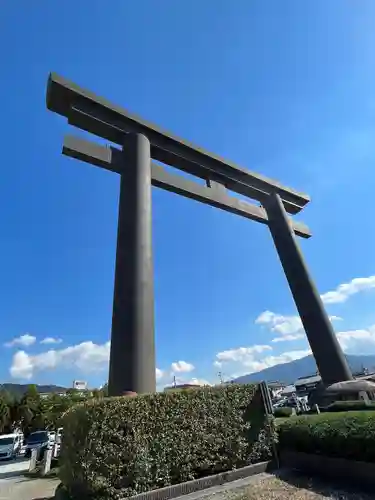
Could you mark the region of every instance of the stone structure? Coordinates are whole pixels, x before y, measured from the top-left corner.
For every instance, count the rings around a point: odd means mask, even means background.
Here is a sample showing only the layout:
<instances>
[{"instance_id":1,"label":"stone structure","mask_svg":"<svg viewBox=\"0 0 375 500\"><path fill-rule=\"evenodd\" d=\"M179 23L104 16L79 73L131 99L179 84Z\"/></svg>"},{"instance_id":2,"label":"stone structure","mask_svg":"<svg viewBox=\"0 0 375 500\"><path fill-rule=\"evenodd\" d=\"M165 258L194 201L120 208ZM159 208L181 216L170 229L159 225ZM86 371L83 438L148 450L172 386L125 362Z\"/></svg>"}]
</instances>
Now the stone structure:
<instances>
[{"instance_id":1,"label":"stone structure","mask_svg":"<svg viewBox=\"0 0 375 500\"><path fill-rule=\"evenodd\" d=\"M106 147L72 136L65 137L63 154L120 174L120 196L110 360L109 395L120 395L128 391L143 393L155 391L154 305L151 223L151 186L161 188L244 217L268 225L308 339L324 382L328 384L353 378L297 243L296 235L307 239L312 234L304 224L293 221L288 215L300 212L310 200L308 196L297 192L276 182L237 166L171 135L101 98L52 73L49 78L47 90L47 108L67 118L69 124L117 144L120 148ZM158 164L153 163L152 159L184 171L206 181L206 186L171 173ZM245 202L228 194L228 189L257 201L258 205Z\"/></svg>"}]
</instances>

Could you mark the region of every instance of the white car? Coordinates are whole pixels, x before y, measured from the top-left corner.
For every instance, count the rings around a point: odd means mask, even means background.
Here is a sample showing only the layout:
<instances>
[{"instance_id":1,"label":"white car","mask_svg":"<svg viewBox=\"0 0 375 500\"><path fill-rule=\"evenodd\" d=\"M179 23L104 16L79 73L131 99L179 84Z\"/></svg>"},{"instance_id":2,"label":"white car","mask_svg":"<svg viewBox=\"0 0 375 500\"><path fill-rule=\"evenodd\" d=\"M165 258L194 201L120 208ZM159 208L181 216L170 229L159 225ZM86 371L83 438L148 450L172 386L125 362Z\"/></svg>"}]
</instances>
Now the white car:
<instances>
[{"instance_id":1,"label":"white car","mask_svg":"<svg viewBox=\"0 0 375 500\"><path fill-rule=\"evenodd\" d=\"M23 443L23 433L13 433L11 434L0 435L0 459L14 459L20 454Z\"/></svg>"},{"instance_id":2,"label":"white car","mask_svg":"<svg viewBox=\"0 0 375 500\"><path fill-rule=\"evenodd\" d=\"M273 407L274 409L279 408L286 406L286 405L288 401L287 397L282 399L273 404Z\"/></svg>"}]
</instances>

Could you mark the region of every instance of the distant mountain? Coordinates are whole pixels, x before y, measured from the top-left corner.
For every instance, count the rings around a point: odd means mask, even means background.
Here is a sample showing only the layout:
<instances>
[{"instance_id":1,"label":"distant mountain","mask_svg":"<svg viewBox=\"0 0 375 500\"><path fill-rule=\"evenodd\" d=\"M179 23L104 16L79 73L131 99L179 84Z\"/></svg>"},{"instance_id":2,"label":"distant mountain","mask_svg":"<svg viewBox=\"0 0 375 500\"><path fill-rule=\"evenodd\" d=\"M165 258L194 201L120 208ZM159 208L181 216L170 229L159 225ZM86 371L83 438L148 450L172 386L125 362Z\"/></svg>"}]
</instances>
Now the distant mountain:
<instances>
[{"instance_id":1,"label":"distant mountain","mask_svg":"<svg viewBox=\"0 0 375 500\"><path fill-rule=\"evenodd\" d=\"M263 380L269 382L278 381L290 384L294 383L298 378L315 374L317 369L314 357L311 355L288 363L276 365L256 373L248 374L234 379L234 382L241 383L245 383L261 381ZM363 367L367 368L371 371L375 371L375 355L347 355L346 357L353 372L360 371Z\"/></svg>"},{"instance_id":2,"label":"distant mountain","mask_svg":"<svg viewBox=\"0 0 375 500\"><path fill-rule=\"evenodd\" d=\"M7 383L3 384L0 384L0 389L4 390L8 392L16 397L21 397L26 391L30 384L20 384ZM47 393L62 392L67 390L66 388L58 386L52 385L35 385L39 393Z\"/></svg>"}]
</instances>

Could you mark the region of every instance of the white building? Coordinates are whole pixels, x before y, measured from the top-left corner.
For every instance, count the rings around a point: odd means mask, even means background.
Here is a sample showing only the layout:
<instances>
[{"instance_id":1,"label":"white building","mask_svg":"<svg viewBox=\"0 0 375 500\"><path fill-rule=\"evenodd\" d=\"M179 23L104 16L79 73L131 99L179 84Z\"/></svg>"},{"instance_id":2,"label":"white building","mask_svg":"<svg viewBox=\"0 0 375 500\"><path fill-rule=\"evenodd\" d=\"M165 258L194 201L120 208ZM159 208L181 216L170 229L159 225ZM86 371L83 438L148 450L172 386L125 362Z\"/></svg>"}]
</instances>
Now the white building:
<instances>
[{"instance_id":1,"label":"white building","mask_svg":"<svg viewBox=\"0 0 375 500\"><path fill-rule=\"evenodd\" d=\"M291 384L283 388L280 394L283 397L289 397L294 393L296 392L296 388L295 385Z\"/></svg>"},{"instance_id":2,"label":"white building","mask_svg":"<svg viewBox=\"0 0 375 500\"><path fill-rule=\"evenodd\" d=\"M86 381L73 380L73 389L80 391L86 391L88 387L88 385Z\"/></svg>"},{"instance_id":3,"label":"white building","mask_svg":"<svg viewBox=\"0 0 375 500\"><path fill-rule=\"evenodd\" d=\"M296 389L296 392L298 396L308 396L317 386L321 381L321 376L319 375L313 375L309 376L297 379L294 384Z\"/></svg>"}]
</instances>

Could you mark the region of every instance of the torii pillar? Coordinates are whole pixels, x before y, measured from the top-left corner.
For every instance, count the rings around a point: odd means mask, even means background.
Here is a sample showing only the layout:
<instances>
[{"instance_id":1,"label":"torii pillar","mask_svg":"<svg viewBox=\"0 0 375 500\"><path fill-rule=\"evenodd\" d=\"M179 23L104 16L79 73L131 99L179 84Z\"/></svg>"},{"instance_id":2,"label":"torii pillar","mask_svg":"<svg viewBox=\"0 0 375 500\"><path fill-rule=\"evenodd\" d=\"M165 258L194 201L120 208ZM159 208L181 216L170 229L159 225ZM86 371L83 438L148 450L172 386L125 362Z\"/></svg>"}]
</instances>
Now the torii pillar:
<instances>
[{"instance_id":1,"label":"torii pillar","mask_svg":"<svg viewBox=\"0 0 375 500\"><path fill-rule=\"evenodd\" d=\"M268 217L268 225L285 274L312 351L319 371L322 375L324 384L329 385L338 381L347 381L353 378L350 368L336 337L334 330L321 298L311 277L298 244L293 230L288 219L282 200L278 194L274 193L269 195L265 205Z\"/></svg>"},{"instance_id":2,"label":"torii pillar","mask_svg":"<svg viewBox=\"0 0 375 500\"><path fill-rule=\"evenodd\" d=\"M155 369L153 264L152 243L151 157L149 140L143 134L127 134L123 147L123 155L124 167L121 174L115 275L108 389L109 395L117 395L132 391L140 394L155 392L156 388Z\"/></svg>"}]
</instances>

